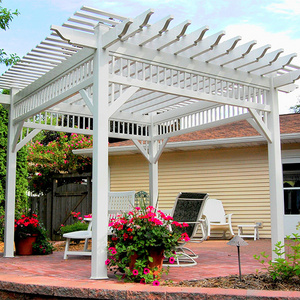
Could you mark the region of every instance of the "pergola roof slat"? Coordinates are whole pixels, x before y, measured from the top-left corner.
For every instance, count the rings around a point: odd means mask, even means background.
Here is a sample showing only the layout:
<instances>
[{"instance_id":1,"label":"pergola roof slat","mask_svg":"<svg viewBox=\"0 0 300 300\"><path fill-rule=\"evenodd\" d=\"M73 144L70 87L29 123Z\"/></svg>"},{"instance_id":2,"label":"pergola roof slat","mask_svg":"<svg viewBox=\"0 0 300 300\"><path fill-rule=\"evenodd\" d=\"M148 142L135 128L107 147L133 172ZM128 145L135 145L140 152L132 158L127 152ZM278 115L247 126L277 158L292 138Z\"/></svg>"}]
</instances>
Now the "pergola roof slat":
<instances>
[{"instance_id":1,"label":"pergola roof slat","mask_svg":"<svg viewBox=\"0 0 300 300\"><path fill-rule=\"evenodd\" d=\"M257 61L265 55L267 51L271 48L271 45L265 45L252 51L243 56L242 59L232 62L226 65L226 67L232 68L234 69L238 69L252 63Z\"/></svg>"},{"instance_id":2,"label":"pergola roof slat","mask_svg":"<svg viewBox=\"0 0 300 300\"><path fill-rule=\"evenodd\" d=\"M230 52L226 55L219 58L213 61L213 63L222 66L224 66L230 63L243 58L244 56L250 52L253 47L257 42L253 40L253 41L248 42L237 47Z\"/></svg>"},{"instance_id":3,"label":"pergola roof slat","mask_svg":"<svg viewBox=\"0 0 300 300\"><path fill-rule=\"evenodd\" d=\"M122 16L111 13L110 13L97 9L85 6L84 6L80 9L83 11L85 11L93 13L99 15L104 16L110 19L111 18L116 19L121 21L125 21L127 18Z\"/></svg>"},{"instance_id":4,"label":"pergola roof slat","mask_svg":"<svg viewBox=\"0 0 300 300\"><path fill-rule=\"evenodd\" d=\"M97 22L93 22L78 18L76 18L72 17L67 20L70 22L71 22L80 24L92 27L93 28L97 25L99 21Z\"/></svg>"},{"instance_id":5,"label":"pergola roof slat","mask_svg":"<svg viewBox=\"0 0 300 300\"><path fill-rule=\"evenodd\" d=\"M208 30L209 29L208 26L204 26L193 32L183 36L178 46L176 43L176 46L174 50L164 49L169 52L173 52L176 55L190 48L195 45L202 40L205 34ZM169 46L172 47L172 46L173 45Z\"/></svg>"},{"instance_id":6,"label":"pergola roof slat","mask_svg":"<svg viewBox=\"0 0 300 300\"><path fill-rule=\"evenodd\" d=\"M18 64L18 66L14 66L9 70L14 70L19 71L19 75L20 74L20 70L23 74L30 73L35 74L39 76L44 74L44 71L37 67L32 66L28 67L27 65L23 66L22 64Z\"/></svg>"},{"instance_id":7,"label":"pergola roof slat","mask_svg":"<svg viewBox=\"0 0 300 300\"><path fill-rule=\"evenodd\" d=\"M110 19L101 18L101 17L88 14L81 12L77 12L73 15L76 16L81 17L88 20L92 20L97 22L106 23L112 25L116 25L120 23L120 21L116 21L112 19L108 18Z\"/></svg>"},{"instance_id":8,"label":"pergola roof slat","mask_svg":"<svg viewBox=\"0 0 300 300\"><path fill-rule=\"evenodd\" d=\"M170 29L158 36L157 37L156 39L151 41L147 47L150 47L159 51L177 41L184 35L188 27L191 23L191 20L187 20Z\"/></svg>"},{"instance_id":9,"label":"pergola roof slat","mask_svg":"<svg viewBox=\"0 0 300 300\"><path fill-rule=\"evenodd\" d=\"M70 49L65 48L63 49L60 47L52 45L47 46L46 44L42 43L39 45L34 49L31 50L33 51L37 51L37 49L49 50L50 52L48 53L53 53L55 52L67 54L72 55L76 53L76 51L75 50L70 48Z\"/></svg>"},{"instance_id":10,"label":"pergola roof slat","mask_svg":"<svg viewBox=\"0 0 300 300\"><path fill-rule=\"evenodd\" d=\"M7 74L5 75L11 75L11 74L16 76L17 77L19 76L21 78L26 78L30 77L34 79L40 78L41 74L35 74L37 73L27 71L23 73L24 75L25 76L20 76L19 72L18 71L18 70L11 69L5 73Z\"/></svg>"},{"instance_id":11,"label":"pergola roof slat","mask_svg":"<svg viewBox=\"0 0 300 300\"><path fill-rule=\"evenodd\" d=\"M42 49L37 47L38 48L32 49L31 53L39 53L47 55L42 57L47 57L52 58L53 55L55 60L56 56L59 60L60 57L65 59L66 58L70 57L70 54L74 54L72 53L68 54L64 52L59 52L54 50L54 52L45 50Z\"/></svg>"},{"instance_id":12,"label":"pergola roof slat","mask_svg":"<svg viewBox=\"0 0 300 300\"><path fill-rule=\"evenodd\" d=\"M251 72L259 69L266 66L270 65L277 60L280 54L284 52L284 50L283 49L279 49L267 54L262 58L258 60L260 61L256 61L251 64L249 64L238 69L241 71L250 72Z\"/></svg>"},{"instance_id":13,"label":"pergola roof slat","mask_svg":"<svg viewBox=\"0 0 300 300\"><path fill-rule=\"evenodd\" d=\"M92 34L94 33L94 29L92 28L85 27L77 25L66 23L65 22L62 26L67 28L79 30L85 32L92 33Z\"/></svg>"},{"instance_id":14,"label":"pergola roof slat","mask_svg":"<svg viewBox=\"0 0 300 300\"><path fill-rule=\"evenodd\" d=\"M201 54L196 58L207 63L225 55L226 55L235 48L237 44L241 39L240 35L229 40L227 40L218 44L219 45L214 46L212 50Z\"/></svg>"},{"instance_id":15,"label":"pergola roof slat","mask_svg":"<svg viewBox=\"0 0 300 300\"><path fill-rule=\"evenodd\" d=\"M193 58L195 58L200 55L209 51L220 42L221 38L225 35L225 31L221 31L217 33L212 35L205 38L200 41L193 47L187 50L180 54L186 57Z\"/></svg>"},{"instance_id":16,"label":"pergola roof slat","mask_svg":"<svg viewBox=\"0 0 300 300\"><path fill-rule=\"evenodd\" d=\"M174 18L171 14L150 26L145 27L142 32L135 36L131 38L131 42L140 46L142 46L148 43L153 40L159 36L164 32L167 31L168 27L170 23Z\"/></svg>"},{"instance_id":17,"label":"pergola roof slat","mask_svg":"<svg viewBox=\"0 0 300 300\"><path fill-rule=\"evenodd\" d=\"M297 54L295 53L291 53L293 54L287 55L278 59L271 65L252 72L252 74L261 75L265 75L279 70L290 63L295 56L296 58Z\"/></svg>"}]
</instances>

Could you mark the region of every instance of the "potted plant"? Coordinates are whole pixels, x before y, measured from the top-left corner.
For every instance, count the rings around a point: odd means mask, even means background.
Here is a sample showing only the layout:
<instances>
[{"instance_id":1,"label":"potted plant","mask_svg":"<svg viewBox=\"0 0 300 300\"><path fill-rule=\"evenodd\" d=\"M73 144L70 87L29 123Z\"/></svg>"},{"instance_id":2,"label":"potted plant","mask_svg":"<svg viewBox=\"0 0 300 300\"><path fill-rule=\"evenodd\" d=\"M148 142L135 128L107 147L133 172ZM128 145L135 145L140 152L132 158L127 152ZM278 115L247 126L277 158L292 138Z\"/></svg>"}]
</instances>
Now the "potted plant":
<instances>
[{"instance_id":1,"label":"potted plant","mask_svg":"<svg viewBox=\"0 0 300 300\"><path fill-rule=\"evenodd\" d=\"M108 254L108 258L105 263L111 269L115 271L116 276L120 279L127 281L146 283L151 283L154 285L159 285L160 277L163 271L162 264L164 258L169 260L170 263L174 263L176 254L175 251L181 240L189 241L189 237L182 229L189 224L175 222L171 216L167 216L160 210L156 211L151 205L145 208L136 207L133 211L128 212L111 219L109 224L112 234L109 238ZM116 274L119 271L121 274Z\"/></svg>"},{"instance_id":2,"label":"potted plant","mask_svg":"<svg viewBox=\"0 0 300 300\"><path fill-rule=\"evenodd\" d=\"M36 214L32 214L32 216L21 215L21 218L15 220L15 238L16 254L19 255L44 254L52 253L53 249L54 249L52 245L49 241L46 234L46 230L41 223L40 223Z\"/></svg>"}]
</instances>

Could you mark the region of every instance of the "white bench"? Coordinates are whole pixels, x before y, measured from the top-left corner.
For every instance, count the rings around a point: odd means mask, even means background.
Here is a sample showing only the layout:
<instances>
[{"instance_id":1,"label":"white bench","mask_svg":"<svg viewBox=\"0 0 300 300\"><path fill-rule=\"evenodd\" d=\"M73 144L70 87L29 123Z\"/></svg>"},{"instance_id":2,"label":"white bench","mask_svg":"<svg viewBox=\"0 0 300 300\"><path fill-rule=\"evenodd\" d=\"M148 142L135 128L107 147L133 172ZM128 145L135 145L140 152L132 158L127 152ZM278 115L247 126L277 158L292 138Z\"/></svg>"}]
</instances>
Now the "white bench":
<instances>
[{"instance_id":1,"label":"white bench","mask_svg":"<svg viewBox=\"0 0 300 300\"><path fill-rule=\"evenodd\" d=\"M243 238L254 238L254 240L260 239L259 238L259 224L255 223L257 224L243 224L237 225L238 227L238 235ZM252 234L244 234L243 229L247 229L249 230L253 229L254 231L254 233Z\"/></svg>"},{"instance_id":2,"label":"white bench","mask_svg":"<svg viewBox=\"0 0 300 300\"><path fill-rule=\"evenodd\" d=\"M92 238L92 218L86 218L85 221L89 221L89 225L87 230L80 231L76 231L63 234L63 237L66 238L66 242L64 254L64 259L68 259L68 255L76 255L91 256L91 251L87 249L88 247L88 240ZM128 191L126 192L109 192L108 213L108 217L110 218L118 213L127 212L134 208L135 191ZM81 240L85 240L83 251L70 251L69 249L70 243L72 239Z\"/></svg>"}]
</instances>

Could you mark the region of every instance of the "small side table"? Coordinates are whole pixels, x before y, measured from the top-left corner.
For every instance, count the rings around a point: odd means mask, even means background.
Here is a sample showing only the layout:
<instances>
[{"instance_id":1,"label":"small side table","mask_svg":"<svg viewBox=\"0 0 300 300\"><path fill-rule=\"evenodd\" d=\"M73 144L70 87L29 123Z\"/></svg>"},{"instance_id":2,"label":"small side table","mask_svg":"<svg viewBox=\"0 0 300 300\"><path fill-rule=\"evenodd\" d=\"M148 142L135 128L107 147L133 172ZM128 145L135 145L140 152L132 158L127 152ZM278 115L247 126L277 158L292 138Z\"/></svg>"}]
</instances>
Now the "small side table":
<instances>
[{"instance_id":1,"label":"small side table","mask_svg":"<svg viewBox=\"0 0 300 300\"><path fill-rule=\"evenodd\" d=\"M255 240L259 239L259 225L257 224L241 224L239 225L238 226L238 234L240 237L253 238ZM252 229L254 230L254 234L244 234L243 232L243 228L246 229Z\"/></svg>"}]
</instances>

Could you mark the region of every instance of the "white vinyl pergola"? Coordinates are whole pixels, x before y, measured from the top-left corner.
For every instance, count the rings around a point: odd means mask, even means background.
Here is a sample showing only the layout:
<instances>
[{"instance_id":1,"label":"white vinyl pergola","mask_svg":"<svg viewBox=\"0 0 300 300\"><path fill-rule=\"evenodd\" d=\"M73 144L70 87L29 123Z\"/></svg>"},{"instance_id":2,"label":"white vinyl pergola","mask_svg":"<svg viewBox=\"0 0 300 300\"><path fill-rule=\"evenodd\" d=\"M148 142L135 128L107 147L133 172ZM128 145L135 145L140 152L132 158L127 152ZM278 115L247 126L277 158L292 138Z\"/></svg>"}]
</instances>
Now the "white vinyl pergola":
<instances>
[{"instance_id":1,"label":"white vinyl pergola","mask_svg":"<svg viewBox=\"0 0 300 300\"><path fill-rule=\"evenodd\" d=\"M150 25L151 10L146 11L134 19L126 18L88 7L83 7L62 26L52 26L53 33L0 77L0 88L11 89L10 95L1 95L0 102L9 106L9 133L8 138L5 225L5 257L14 257L14 233L16 153L42 129L93 135L93 193L92 208L93 218L91 278L96 279L108 278L104 262L107 256L108 160L108 137L131 139L149 162L149 186L152 204L155 204L158 194L158 160L170 137L245 119L268 141L270 181L272 244L284 240L283 221L283 200L278 101L278 90L289 92L295 88L294 83L300 76L300 68L290 63L296 54L284 55L282 49L272 51L270 45L255 48L256 41L242 43L240 36L226 40L224 31L209 35L207 25L188 34L189 20L172 27L172 15Z\"/></svg>"}]
</instances>

